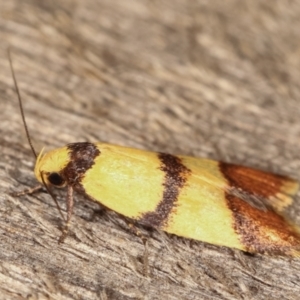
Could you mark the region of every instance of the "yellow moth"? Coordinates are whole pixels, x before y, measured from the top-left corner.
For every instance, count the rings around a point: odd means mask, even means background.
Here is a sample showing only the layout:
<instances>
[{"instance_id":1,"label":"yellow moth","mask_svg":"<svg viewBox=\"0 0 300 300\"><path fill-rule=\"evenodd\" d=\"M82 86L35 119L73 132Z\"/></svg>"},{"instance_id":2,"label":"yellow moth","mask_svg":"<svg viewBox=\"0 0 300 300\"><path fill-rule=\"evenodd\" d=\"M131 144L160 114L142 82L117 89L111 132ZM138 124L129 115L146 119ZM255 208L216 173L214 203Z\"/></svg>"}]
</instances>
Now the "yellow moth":
<instances>
[{"instance_id":1,"label":"yellow moth","mask_svg":"<svg viewBox=\"0 0 300 300\"><path fill-rule=\"evenodd\" d=\"M73 191L77 192L135 222L179 236L238 249L249 252L296 256L299 254L300 237L297 228L281 216L281 210L292 203L292 197L298 189L298 183L287 177L237 165L207 159L153 152L102 143L73 143L66 146L37 156L31 143L25 120L20 95L9 55L13 77L19 100L21 112L29 142L33 152L37 157L34 172L38 181L46 186L51 194L50 187L67 187L67 226L69 225L73 206Z\"/></svg>"}]
</instances>

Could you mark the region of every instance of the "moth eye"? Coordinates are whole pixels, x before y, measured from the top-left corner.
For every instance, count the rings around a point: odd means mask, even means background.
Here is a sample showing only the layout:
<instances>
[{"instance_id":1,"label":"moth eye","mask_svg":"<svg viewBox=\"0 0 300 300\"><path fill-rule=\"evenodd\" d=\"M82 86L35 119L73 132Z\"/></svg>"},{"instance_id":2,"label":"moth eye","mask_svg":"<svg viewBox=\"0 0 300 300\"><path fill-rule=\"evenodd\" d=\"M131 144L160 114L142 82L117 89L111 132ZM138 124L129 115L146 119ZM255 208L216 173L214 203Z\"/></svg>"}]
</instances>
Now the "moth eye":
<instances>
[{"instance_id":1,"label":"moth eye","mask_svg":"<svg viewBox=\"0 0 300 300\"><path fill-rule=\"evenodd\" d=\"M62 177L62 176L57 173L51 173L48 177L48 181L53 185L58 186L62 186L65 182L65 181Z\"/></svg>"}]
</instances>

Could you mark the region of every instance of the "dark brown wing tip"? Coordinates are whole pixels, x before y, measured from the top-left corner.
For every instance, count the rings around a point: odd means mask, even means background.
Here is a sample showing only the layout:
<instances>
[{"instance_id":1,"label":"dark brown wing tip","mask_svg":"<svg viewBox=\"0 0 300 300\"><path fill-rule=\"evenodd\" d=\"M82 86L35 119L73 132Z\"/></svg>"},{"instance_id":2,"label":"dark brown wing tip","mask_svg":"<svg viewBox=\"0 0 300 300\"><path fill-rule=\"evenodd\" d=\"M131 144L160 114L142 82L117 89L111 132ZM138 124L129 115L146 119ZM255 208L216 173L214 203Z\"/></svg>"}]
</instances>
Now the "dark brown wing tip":
<instances>
[{"instance_id":1,"label":"dark brown wing tip","mask_svg":"<svg viewBox=\"0 0 300 300\"><path fill-rule=\"evenodd\" d=\"M296 181L286 176L271 173L251 168L228 163L220 162L219 167L221 172L228 182L229 186L243 191L247 194L255 195L263 199L271 200L266 203L278 211L282 210L293 202L292 196L294 196L299 188L299 183Z\"/></svg>"},{"instance_id":2,"label":"dark brown wing tip","mask_svg":"<svg viewBox=\"0 0 300 300\"><path fill-rule=\"evenodd\" d=\"M278 255L298 257L300 253L300 236L298 231L297 233L297 227L291 224L282 216L271 210L267 210L263 211L252 206L238 197L226 193L227 204L233 215L233 226L235 231L238 235L241 242L249 252L273 255Z\"/></svg>"}]
</instances>

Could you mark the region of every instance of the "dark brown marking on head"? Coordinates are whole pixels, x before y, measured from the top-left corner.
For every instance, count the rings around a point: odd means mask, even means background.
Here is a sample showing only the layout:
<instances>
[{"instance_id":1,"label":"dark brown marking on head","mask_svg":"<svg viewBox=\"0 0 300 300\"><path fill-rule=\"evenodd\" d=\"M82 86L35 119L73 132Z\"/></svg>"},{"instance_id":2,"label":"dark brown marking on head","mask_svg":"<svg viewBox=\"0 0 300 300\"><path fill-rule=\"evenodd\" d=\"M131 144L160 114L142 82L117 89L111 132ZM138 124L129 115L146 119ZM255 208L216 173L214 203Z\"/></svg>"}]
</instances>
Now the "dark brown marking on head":
<instances>
[{"instance_id":1,"label":"dark brown marking on head","mask_svg":"<svg viewBox=\"0 0 300 300\"><path fill-rule=\"evenodd\" d=\"M92 143L84 142L79 143L75 143L69 144L67 146L69 152L70 160L66 167L61 171L61 176L66 180L67 184L72 186L78 192L84 193L85 192L81 184L81 181L85 174L87 170L89 170L94 165L94 161L96 157L100 155L99 149Z\"/></svg>"},{"instance_id":2,"label":"dark brown marking on head","mask_svg":"<svg viewBox=\"0 0 300 300\"><path fill-rule=\"evenodd\" d=\"M161 153L159 153L158 157L161 162L160 170L162 170L165 174L165 179L163 184L164 188L162 199L158 204L155 211L150 212L146 213L139 219L140 223L148 226L157 228L161 227L167 223L170 212L175 207L180 191L184 186L191 171L182 163L181 159L173 155Z\"/></svg>"},{"instance_id":3,"label":"dark brown marking on head","mask_svg":"<svg viewBox=\"0 0 300 300\"><path fill-rule=\"evenodd\" d=\"M233 164L219 162L219 166L220 170L228 182L229 186L233 189L238 190L247 196L247 195L254 195L259 197L257 200L261 201L262 207L266 207L270 206L279 211L284 207L290 204L290 198L274 198L278 193L282 193L290 195L294 194L297 183L292 179L286 176L266 172L259 170ZM250 197L246 197L249 203L251 202Z\"/></svg>"},{"instance_id":4,"label":"dark brown marking on head","mask_svg":"<svg viewBox=\"0 0 300 300\"><path fill-rule=\"evenodd\" d=\"M228 207L232 211L234 219L233 228L238 235L241 243L245 246L248 252L284 255L292 255L292 253L300 249L300 236L291 225L290 226L283 217L271 210L262 211L252 206L243 200L233 195L225 193L225 195Z\"/></svg>"}]
</instances>

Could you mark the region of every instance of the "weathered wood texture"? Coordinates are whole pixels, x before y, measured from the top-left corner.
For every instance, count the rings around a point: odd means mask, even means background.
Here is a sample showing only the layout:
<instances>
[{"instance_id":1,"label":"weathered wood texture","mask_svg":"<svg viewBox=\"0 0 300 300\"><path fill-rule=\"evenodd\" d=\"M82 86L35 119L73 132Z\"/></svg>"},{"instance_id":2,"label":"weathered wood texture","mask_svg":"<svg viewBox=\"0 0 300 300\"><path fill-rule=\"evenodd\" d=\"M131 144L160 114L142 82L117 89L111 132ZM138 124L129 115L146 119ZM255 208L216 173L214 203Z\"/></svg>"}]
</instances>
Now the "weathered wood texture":
<instances>
[{"instance_id":1,"label":"weathered wood texture","mask_svg":"<svg viewBox=\"0 0 300 300\"><path fill-rule=\"evenodd\" d=\"M46 193L17 198L11 197L10 192L23 190L36 184L33 173L34 159L26 140L12 83L6 52L8 45L12 49L15 68L25 107L28 124L35 146L39 150L44 146L51 149L76 141L103 141L154 150L215 158L278 172L300 179L300 92L299 88L300 68L300 1L230 0L226 1L162 0L102 0L68 1L0 0L0 150L0 299L299 299L300 259L293 259L246 255L238 251L177 238L154 232L149 242L149 278L143 277L141 260L144 248L140 240L123 228L121 219L111 214L92 216L98 206L77 197L71 233L63 245L56 244L62 223L51 198ZM297 198L290 215L300 224L300 204Z\"/></svg>"}]
</instances>

